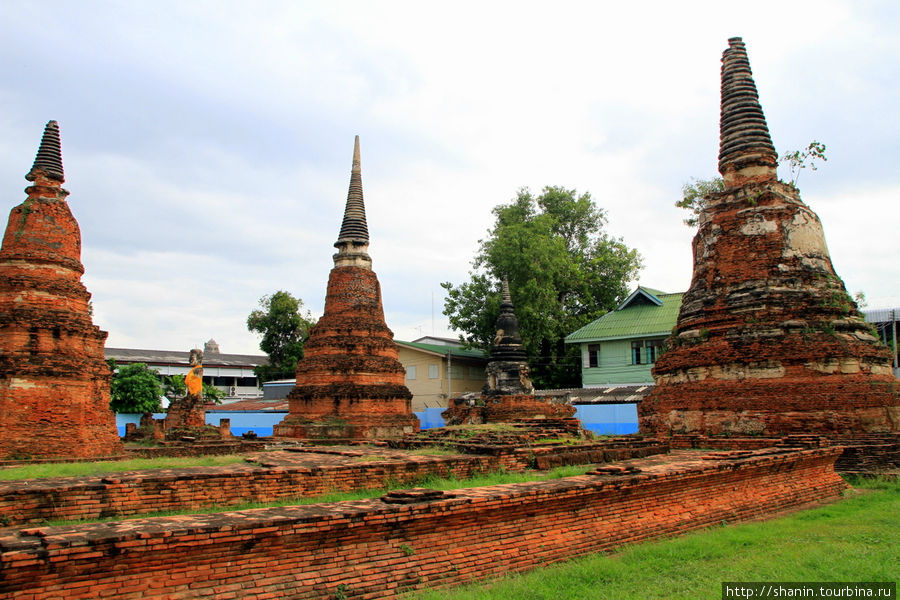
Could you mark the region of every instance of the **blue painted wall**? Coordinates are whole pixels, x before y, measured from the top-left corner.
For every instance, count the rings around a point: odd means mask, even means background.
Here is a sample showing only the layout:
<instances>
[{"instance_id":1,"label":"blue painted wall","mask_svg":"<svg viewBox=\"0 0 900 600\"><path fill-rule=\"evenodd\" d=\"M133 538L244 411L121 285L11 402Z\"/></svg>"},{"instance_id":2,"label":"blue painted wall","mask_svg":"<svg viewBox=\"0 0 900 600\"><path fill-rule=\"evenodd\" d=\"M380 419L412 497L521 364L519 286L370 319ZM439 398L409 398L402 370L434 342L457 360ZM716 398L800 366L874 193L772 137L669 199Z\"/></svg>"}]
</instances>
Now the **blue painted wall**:
<instances>
[{"instance_id":1,"label":"blue painted wall","mask_svg":"<svg viewBox=\"0 0 900 600\"><path fill-rule=\"evenodd\" d=\"M576 405L576 418L580 419L585 428L599 435L620 435L637 433L638 429L636 404L607 404L605 405ZM217 427L221 418L231 419L231 432L238 436L251 430L261 437L273 435L273 426L281 421L287 416L287 412L238 412L216 411L206 413L206 422ZM445 424L441 416L442 408L427 408L423 411L414 413L420 420L422 429L441 427ZM140 421L140 414L116 414L119 435L124 436L126 423L132 422L136 424ZM165 418L165 413L156 413L153 418Z\"/></svg>"}]
</instances>

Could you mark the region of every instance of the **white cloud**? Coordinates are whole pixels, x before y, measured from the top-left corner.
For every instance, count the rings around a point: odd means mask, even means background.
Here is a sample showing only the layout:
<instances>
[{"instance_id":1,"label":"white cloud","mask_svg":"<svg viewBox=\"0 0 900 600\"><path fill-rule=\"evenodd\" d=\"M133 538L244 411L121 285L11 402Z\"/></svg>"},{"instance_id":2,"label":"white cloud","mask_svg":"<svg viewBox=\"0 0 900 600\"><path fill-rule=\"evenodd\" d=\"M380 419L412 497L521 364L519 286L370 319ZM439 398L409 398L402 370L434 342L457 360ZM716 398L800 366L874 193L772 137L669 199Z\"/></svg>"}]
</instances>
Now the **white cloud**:
<instances>
[{"instance_id":1,"label":"white cloud","mask_svg":"<svg viewBox=\"0 0 900 600\"><path fill-rule=\"evenodd\" d=\"M434 333L445 333L440 281L462 282L479 241L492 223L491 207L512 199L520 186L562 185L591 193L609 217L608 230L645 255L640 283L671 291L686 290L691 278L690 232L673 205L685 180L716 173L719 59L729 36L743 35L777 148L793 150L816 138L829 144L829 163L798 182L809 205L821 215L836 267L851 291L864 290L871 300L898 298L896 248L884 224L896 221L898 142L898 10L892 2L758 2L753 11L719 2L587 3L457 3L450 7L418 2L265 3L233 2L44 2L4 4L0 28L0 185L9 208L17 204L45 121L59 119L72 209L82 226L86 284L94 297L95 319L114 345L182 349L214 337L226 352L253 352L257 343L243 323L261 295L286 288L319 315L348 183L353 134L361 134L363 175L375 269L381 279L388 324L401 339L432 333L432 295L435 299Z\"/></svg>"}]
</instances>

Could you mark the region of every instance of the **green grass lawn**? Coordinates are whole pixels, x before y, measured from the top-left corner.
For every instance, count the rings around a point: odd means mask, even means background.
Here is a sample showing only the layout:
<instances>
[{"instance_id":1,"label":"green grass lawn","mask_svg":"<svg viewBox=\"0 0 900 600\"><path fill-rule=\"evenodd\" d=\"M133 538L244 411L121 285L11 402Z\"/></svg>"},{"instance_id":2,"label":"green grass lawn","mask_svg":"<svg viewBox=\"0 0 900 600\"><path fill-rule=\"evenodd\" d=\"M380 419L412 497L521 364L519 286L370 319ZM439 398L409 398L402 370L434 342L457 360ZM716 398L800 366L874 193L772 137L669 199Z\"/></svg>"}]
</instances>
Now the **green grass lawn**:
<instances>
[{"instance_id":1,"label":"green grass lawn","mask_svg":"<svg viewBox=\"0 0 900 600\"><path fill-rule=\"evenodd\" d=\"M154 469L167 469L197 466L215 466L239 463L244 461L244 455L232 455L191 457L171 457L123 460L119 461L111 461L56 463L42 463L5 468L0 470L0 480L18 480L60 477L101 475L114 472Z\"/></svg>"},{"instance_id":2,"label":"green grass lawn","mask_svg":"<svg viewBox=\"0 0 900 600\"><path fill-rule=\"evenodd\" d=\"M628 600L661 599L719 599L722 581L765 581L788 582L817 581L897 581L900 576L900 481L894 480L853 480L856 490L849 490L843 501L768 521L718 527L674 538L628 546L615 553L594 555L489 582L451 589L420 592L410 597L419 600L498 600L603 599Z\"/></svg>"}]
</instances>

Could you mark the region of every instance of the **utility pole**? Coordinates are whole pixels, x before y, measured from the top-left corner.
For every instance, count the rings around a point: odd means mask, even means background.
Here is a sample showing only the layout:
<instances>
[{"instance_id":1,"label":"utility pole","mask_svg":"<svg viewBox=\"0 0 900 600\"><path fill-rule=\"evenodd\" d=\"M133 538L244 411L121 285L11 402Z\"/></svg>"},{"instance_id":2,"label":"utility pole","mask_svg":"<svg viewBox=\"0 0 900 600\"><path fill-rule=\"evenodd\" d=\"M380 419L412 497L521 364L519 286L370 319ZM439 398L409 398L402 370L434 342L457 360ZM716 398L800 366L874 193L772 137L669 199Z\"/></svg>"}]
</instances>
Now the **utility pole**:
<instances>
[{"instance_id":1,"label":"utility pole","mask_svg":"<svg viewBox=\"0 0 900 600\"><path fill-rule=\"evenodd\" d=\"M452 389L451 391L452 383L452 378L451 371L452 363L451 365L452 350L448 348L447 357L447 379L448 383L447 388L448 391L447 396L449 406L449 401L452 395Z\"/></svg>"}]
</instances>

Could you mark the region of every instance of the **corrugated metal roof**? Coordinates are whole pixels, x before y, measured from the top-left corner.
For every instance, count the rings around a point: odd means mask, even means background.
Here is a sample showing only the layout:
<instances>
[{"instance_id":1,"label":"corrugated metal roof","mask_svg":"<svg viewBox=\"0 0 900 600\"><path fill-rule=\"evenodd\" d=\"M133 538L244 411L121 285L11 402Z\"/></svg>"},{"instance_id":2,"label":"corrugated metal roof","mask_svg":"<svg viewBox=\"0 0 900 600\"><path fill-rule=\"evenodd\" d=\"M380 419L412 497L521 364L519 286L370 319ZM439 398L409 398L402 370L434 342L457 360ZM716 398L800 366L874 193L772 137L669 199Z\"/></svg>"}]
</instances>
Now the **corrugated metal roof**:
<instances>
[{"instance_id":1,"label":"corrugated metal roof","mask_svg":"<svg viewBox=\"0 0 900 600\"><path fill-rule=\"evenodd\" d=\"M536 390L535 395L539 397L568 396L572 404L606 404L637 403L647 396L653 388L653 384L628 384L626 385L611 385L594 388L583 388L548 390Z\"/></svg>"},{"instance_id":2,"label":"corrugated metal roof","mask_svg":"<svg viewBox=\"0 0 900 600\"><path fill-rule=\"evenodd\" d=\"M104 348L105 359L112 358L120 362L140 362L148 364L189 365L189 352L158 350L138 349ZM212 367L217 366L242 367L250 367L269 363L266 355L219 354L205 353L203 359L204 366Z\"/></svg>"},{"instance_id":3,"label":"corrugated metal roof","mask_svg":"<svg viewBox=\"0 0 900 600\"><path fill-rule=\"evenodd\" d=\"M565 338L566 343L572 343L654 335L668 335L676 323L681 304L683 293L665 293L647 288L637 288L647 292L660 301L662 305L657 305L640 294L634 293L629 297L630 301L569 335Z\"/></svg>"},{"instance_id":4,"label":"corrugated metal roof","mask_svg":"<svg viewBox=\"0 0 900 600\"><path fill-rule=\"evenodd\" d=\"M862 311L866 322L877 323L890 322L895 319L900 320L900 308L883 308L881 309L867 309Z\"/></svg>"},{"instance_id":5,"label":"corrugated metal roof","mask_svg":"<svg viewBox=\"0 0 900 600\"><path fill-rule=\"evenodd\" d=\"M206 410L213 412L242 412L246 411L253 412L263 411L268 412L288 412L289 408L289 402L285 399L276 399L272 400L260 399L248 399L217 405L207 406Z\"/></svg>"},{"instance_id":6,"label":"corrugated metal roof","mask_svg":"<svg viewBox=\"0 0 900 600\"><path fill-rule=\"evenodd\" d=\"M455 346L409 342L394 340L396 344L414 349L421 350L435 354L446 356L449 350L452 356L485 360L488 358L483 351L475 349L465 349Z\"/></svg>"}]
</instances>

